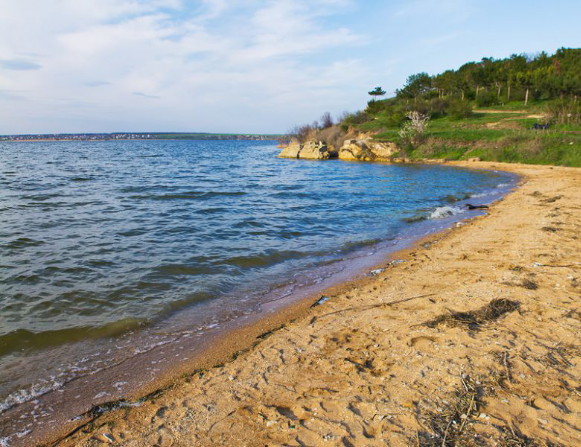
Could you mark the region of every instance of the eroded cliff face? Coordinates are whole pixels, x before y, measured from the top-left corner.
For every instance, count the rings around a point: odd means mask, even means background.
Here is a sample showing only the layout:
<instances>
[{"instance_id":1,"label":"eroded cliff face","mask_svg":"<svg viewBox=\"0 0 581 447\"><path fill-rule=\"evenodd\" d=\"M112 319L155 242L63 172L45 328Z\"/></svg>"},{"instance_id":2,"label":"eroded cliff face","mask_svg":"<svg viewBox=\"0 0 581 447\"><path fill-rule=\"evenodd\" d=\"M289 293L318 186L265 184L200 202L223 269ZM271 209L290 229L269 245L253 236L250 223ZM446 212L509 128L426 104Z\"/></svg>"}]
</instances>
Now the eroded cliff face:
<instances>
[{"instance_id":1,"label":"eroded cliff face","mask_svg":"<svg viewBox=\"0 0 581 447\"><path fill-rule=\"evenodd\" d=\"M340 159L346 160L369 161L391 161L398 151L399 150L395 143L387 142L380 142L374 141L370 138L364 138L360 139L354 139L346 140L339 150L338 157Z\"/></svg>"},{"instance_id":2,"label":"eroded cliff face","mask_svg":"<svg viewBox=\"0 0 581 447\"><path fill-rule=\"evenodd\" d=\"M369 135L363 135L358 138L350 139L346 140L340 148L336 149L328 145L321 141L308 141L302 144L295 140L292 140L289 145L285 147L278 156L284 158L315 159L321 160L338 158L343 160L360 161L394 161L394 156L398 153L399 149L395 143L374 141Z\"/></svg>"},{"instance_id":3,"label":"eroded cliff face","mask_svg":"<svg viewBox=\"0 0 581 447\"><path fill-rule=\"evenodd\" d=\"M327 146L324 142L318 141L307 141L306 143L302 144L295 140L292 140L288 146L283 149L279 156L283 158L293 158L321 160L338 158L338 152Z\"/></svg>"}]
</instances>

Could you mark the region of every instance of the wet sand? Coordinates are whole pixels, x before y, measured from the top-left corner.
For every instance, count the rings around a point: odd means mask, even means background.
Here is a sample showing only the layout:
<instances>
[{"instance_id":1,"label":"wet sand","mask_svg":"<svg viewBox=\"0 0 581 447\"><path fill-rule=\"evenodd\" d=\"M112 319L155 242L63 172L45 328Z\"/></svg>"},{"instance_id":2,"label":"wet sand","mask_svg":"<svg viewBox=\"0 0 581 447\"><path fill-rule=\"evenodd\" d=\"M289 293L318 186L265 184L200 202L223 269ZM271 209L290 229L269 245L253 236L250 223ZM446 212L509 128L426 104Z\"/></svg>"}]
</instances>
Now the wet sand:
<instances>
[{"instance_id":1,"label":"wet sand","mask_svg":"<svg viewBox=\"0 0 581 447\"><path fill-rule=\"evenodd\" d=\"M418 246L396 255L403 263L384 263L382 272L328 289L325 294L330 300L311 308L319 294L236 332L236 336L221 339L200 359L196 370L174 372L172 385L153 393L137 405L85 417L79 429L56 443L61 446L84 446L106 444L139 446L280 445L368 445L521 445L530 440L564 445L579 445L581 417L579 347L577 334L581 333L580 293L581 289L581 169L470 162L464 166L511 171L523 176L522 186L491 208L489 213L420 242Z\"/></svg>"}]
</instances>

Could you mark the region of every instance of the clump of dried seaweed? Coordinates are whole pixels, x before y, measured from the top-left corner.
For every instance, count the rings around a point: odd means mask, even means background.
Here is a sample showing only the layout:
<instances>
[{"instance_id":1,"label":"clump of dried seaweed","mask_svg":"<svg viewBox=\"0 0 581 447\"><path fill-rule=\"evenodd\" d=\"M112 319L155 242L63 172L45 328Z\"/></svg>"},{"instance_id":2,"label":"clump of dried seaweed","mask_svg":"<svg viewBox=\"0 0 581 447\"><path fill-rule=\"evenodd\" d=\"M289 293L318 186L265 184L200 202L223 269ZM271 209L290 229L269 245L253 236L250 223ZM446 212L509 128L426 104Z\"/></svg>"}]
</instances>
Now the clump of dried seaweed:
<instances>
[{"instance_id":1,"label":"clump of dried seaweed","mask_svg":"<svg viewBox=\"0 0 581 447\"><path fill-rule=\"evenodd\" d=\"M488 304L479 309L473 311L463 312L449 311L449 313L441 315L424 323L427 326L433 328L442 325L449 327L462 327L472 331L478 331L482 325L496 320L507 313L517 310L521 306L519 302L502 298L498 299L494 299Z\"/></svg>"},{"instance_id":2,"label":"clump of dried seaweed","mask_svg":"<svg viewBox=\"0 0 581 447\"><path fill-rule=\"evenodd\" d=\"M486 411L486 398L494 395L499 383L492 376L510 381L510 371L490 371L485 375L479 375L475 380L465 373L461 377L460 384L444 399L434 402L422 402L418 404L416 417L424 429L417 432L408 444L420 447L481 447L493 445L508 447L558 447L558 445L543 440L530 438L522 433L517 427L486 422L486 415L480 411ZM480 424L485 424L495 428L496 432L484 432L476 427ZM497 353L501 357L507 353Z\"/></svg>"},{"instance_id":3,"label":"clump of dried seaweed","mask_svg":"<svg viewBox=\"0 0 581 447\"><path fill-rule=\"evenodd\" d=\"M472 427L474 419L480 414L480 409L483 405L484 388L475 380L464 374L461 378L461 384L452 393L450 398L446 400L443 408L418 414L418 419L426 429L417 433L417 440L420 447L453 446L478 446L485 445L484 440L477 435Z\"/></svg>"}]
</instances>

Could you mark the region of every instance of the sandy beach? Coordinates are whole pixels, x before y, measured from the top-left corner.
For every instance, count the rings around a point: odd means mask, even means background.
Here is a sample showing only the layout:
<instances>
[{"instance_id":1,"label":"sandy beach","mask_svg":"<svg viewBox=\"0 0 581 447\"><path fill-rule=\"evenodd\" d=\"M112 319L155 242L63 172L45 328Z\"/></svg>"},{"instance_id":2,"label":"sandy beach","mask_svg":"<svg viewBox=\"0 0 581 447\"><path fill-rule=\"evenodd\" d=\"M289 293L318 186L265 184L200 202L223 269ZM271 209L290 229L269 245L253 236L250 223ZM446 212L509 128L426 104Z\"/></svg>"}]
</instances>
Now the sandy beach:
<instances>
[{"instance_id":1,"label":"sandy beach","mask_svg":"<svg viewBox=\"0 0 581 447\"><path fill-rule=\"evenodd\" d=\"M581 169L477 162L462 166L510 171L522 175L521 187L490 208L488 215L464 222L386 260L375 273L325 291L325 302L313 306L322 296L316 295L273 317L239 331L234 339L221 340L195 370L179 373L171 385L149 395L139 403L85 418L83 426L55 443L59 446L121 445L126 446L309 446L554 445L572 446L581 444L580 352L578 335L581 331Z\"/></svg>"}]
</instances>

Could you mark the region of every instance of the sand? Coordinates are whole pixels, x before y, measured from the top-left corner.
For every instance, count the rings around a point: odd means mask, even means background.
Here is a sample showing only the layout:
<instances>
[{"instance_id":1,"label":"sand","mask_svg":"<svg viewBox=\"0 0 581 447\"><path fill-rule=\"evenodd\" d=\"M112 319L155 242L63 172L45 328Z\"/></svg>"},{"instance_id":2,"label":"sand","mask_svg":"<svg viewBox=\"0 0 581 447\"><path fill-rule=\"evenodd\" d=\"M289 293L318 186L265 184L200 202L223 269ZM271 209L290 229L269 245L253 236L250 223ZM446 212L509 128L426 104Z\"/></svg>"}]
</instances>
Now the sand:
<instances>
[{"instance_id":1,"label":"sand","mask_svg":"<svg viewBox=\"0 0 581 447\"><path fill-rule=\"evenodd\" d=\"M406 262L385 262L383 272L326 290L327 302L310 308L319 296L310 298L288 314L284 325L255 338L262 328L255 326L231 343L221 343L219 350L231 359L224 364L182 375L170 386L147 397L139 406L118 409L97 416L56 444L60 446L91 446L105 444L136 446L281 446L527 445L581 445L580 352L578 336L581 332L581 169L470 162L471 167L513 171L523 176L520 188L490 208L489 214L458 225L396 256Z\"/></svg>"}]
</instances>

